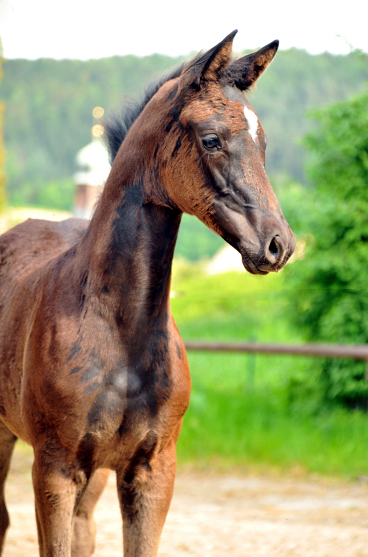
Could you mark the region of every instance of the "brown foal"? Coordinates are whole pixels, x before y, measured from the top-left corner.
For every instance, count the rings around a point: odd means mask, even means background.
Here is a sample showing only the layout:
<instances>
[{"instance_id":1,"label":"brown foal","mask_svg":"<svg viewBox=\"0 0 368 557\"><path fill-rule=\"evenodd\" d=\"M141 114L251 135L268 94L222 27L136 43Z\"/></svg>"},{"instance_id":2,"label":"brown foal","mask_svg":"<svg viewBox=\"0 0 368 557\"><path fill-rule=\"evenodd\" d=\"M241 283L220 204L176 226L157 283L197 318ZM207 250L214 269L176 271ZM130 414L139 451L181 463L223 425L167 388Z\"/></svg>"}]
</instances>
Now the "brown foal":
<instances>
[{"instance_id":1,"label":"brown foal","mask_svg":"<svg viewBox=\"0 0 368 557\"><path fill-rule=\"evenodd\" d=\"M262 275L282 268L294 250L294 239L269 182L264 165L265 139L263 129L243 92L253 84L273 59L279 42L275 41L256 52L232 62L231 55L234 32L214 47L154 86L138 107L108 129L114 163L91 222L73 219L57 223L31 219L0 236L0 548L9 523L3 489L14 444L18 437L34 447L33 477L40 555L44 557L92 556L94 546L93 510L107 480L108 470L115 470L122 518L125 557L156 557L159 540L172 495L176 464L175 447L189 400L191 383L185 350L170 311L170 280L173 255L182 213L192 213L239 251L247 271Z\"/></svg>"}]
</instances>

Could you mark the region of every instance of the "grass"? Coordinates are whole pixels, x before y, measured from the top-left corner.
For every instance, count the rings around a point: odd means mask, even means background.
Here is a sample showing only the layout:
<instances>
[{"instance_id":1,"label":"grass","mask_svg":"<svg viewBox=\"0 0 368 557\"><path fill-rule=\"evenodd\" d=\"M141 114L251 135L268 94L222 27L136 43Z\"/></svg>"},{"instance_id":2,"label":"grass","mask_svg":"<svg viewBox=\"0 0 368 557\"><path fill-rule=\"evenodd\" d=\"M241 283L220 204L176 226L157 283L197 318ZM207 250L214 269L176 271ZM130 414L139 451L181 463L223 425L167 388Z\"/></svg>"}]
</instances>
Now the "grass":
<instances>
[{"instance_id":1,"label":"grass","mask_svg":"<svg viewBox=\"0 0 368 557\"><path fill-rule=\"evenodd\" d=\"M193 352L188 354L193 385L190 407L185 419L178 445L179 464L191 466L250 469L275 469L281 472L296 469L309 473L347 477L368 476L368 427L366 414L335 408L318 408L311 398L293 400L291 386L293 377L307 380L314 361L304 357ZM171 306L183 339L246 340L299 343L303 340L297 332L291 328L287 317L292 308L287 300L283 274L259 278L245 274L231 273L209 277L203 274L197 269L196 273L174 275L174 290L178 293Z\"/></svg>"},{"instance_id":2,"label":"grass","mask_svg":"<svg viewBox=\"0 0 368 557\"><path fill-rule=\"evenodd\" d=\"M200 390L194 385L190 408L186 416L178 447L179 462L184 465L232 467L244 469L276 469L282 472L298 469L310 473L351 478L368 475L368 432L366 415L338 410L315 415L305 412L289 412L281 396L277 397L273 391L259 391L251 393L223 392L216 390Z\"/></svg>"}]
</instances>

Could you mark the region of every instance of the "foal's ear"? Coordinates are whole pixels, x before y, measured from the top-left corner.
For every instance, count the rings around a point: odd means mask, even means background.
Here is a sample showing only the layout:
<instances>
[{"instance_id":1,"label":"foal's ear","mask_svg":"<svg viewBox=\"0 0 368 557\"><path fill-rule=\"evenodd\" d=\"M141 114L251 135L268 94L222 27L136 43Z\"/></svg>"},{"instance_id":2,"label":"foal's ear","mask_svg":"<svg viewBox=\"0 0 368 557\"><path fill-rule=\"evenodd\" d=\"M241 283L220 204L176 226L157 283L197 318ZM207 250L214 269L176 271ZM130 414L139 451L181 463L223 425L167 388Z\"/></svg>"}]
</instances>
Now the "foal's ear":
<instances>
[{"instance_id":1,"label":"foal's ear","mask_svg":"<svg viewBox=\"0 0 368 557\"><path fill-rule=\"evenodd\" d=\"M217 80L220 74L229 63L231 56L233 40L238 31L235 30L214 47L198 57L190 66L186 68L181 78L182 84L190 85L199 89L202 81Z\"/></svg>"},{"instance_id":2,"label":"foal's ear","mask_svg":"<svg viewBox=\"0 0 368 557\"><path fill-rule=\"evenodd\" d=\"M277 51L279 45L279 41L275 40L257 51L241 58L230 64L222 73L222 77L225 81L233 84L241 90L245 90L255 83L256 81L268 66L274 57Z\"/></svg>"}]
</instances>

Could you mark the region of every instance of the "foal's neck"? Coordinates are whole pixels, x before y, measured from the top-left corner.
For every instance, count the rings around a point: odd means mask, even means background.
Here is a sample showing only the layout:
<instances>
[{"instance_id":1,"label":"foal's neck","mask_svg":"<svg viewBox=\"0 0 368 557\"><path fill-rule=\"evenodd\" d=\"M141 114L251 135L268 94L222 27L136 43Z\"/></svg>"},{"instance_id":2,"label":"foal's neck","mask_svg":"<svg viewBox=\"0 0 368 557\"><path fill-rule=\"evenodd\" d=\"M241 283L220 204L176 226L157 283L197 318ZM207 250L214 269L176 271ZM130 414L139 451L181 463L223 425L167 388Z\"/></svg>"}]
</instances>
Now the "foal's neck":
<instances>
[{"instance_id":1,"label":"foal's neck","mask_svg":"<svg viewBox=\"0 0 368 557\"><path fill-rule=\"evenodd\" d=\"M142 181L136 184L120 186L117 191L116 185L108 181L86 235L89 254L88 270L89 276L89 291L95 299L100 300L100 311L108 317L114 316L115 321L123 327L129 325L129 329L138 329L142 323L156 323L158 327L166 326L169 309L170 282L172 261L181 217L180 212L147 201L147 186Z\"/></svg>"}]
</instances>

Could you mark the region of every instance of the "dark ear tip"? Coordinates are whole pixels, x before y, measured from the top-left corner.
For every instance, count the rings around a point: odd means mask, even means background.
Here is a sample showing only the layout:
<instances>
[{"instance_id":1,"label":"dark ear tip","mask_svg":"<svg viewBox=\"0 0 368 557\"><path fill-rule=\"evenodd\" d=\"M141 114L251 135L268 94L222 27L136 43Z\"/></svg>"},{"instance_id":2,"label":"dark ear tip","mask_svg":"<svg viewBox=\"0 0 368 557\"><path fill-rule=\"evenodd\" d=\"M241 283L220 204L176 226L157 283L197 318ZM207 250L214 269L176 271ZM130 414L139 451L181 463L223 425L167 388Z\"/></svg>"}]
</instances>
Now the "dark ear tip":
<instances>
[{"instance_id":1,"label":"dark ear tip","mask_svg":"<svg viewBox=\"0 0 368 557\"><path fill-rule=\"evenodd\" d=\"M272 41L269 45L270 48L275 48L273 49L277 50L279 46L279 40L275 39L277 40Z\"/></svg>"},{"instance_id":2,"label":"dark ear tip","mask_svg":"<svg viewBox=\"0 0 368 557\"><path fill-rule=\"evenodd\" d=\"M228 35L227 35L223 41L224 42L232 41L235 36L238 32L238 29L236 29L233 31Z\"/></svg>"},{"instance_id":3,"label":"dark ear tip","mask_svg":"<svg viewBox=\"0 0 368 557\"><path fill-rule=\"evenodd\" d=\"M233 40L238 31L237 29L233 29L235 30L233 31L227 35L226 36L221 42L221 44L223 43L227 43Z\"/></svg>"}]
</instances>

